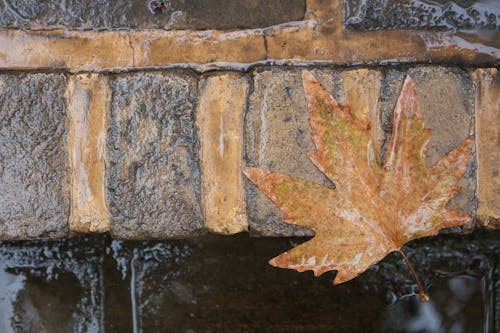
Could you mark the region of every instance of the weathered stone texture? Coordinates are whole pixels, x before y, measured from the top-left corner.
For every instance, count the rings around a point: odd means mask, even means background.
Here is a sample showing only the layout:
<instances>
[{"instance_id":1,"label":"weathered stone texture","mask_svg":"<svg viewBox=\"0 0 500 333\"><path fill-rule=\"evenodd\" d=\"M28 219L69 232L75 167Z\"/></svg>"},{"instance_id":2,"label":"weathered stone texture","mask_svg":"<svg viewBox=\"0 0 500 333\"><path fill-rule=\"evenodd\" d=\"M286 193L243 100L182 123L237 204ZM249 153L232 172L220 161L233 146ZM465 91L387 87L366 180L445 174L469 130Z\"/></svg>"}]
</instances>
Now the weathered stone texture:
<instances>
[{"instance_id":1,"label":"weathered stone texture","mask_svg":"<svg viewBox=\"0 0 500 333\"><path fill-rule=\"evenodd\" d=\"M64 94L66 87L66 77L61 74L17 74L0 74L0 225L0 239L26 239L64 237L67 233L67 224L70 212L69 174L66 147L67 122L64 101Z\"/></svg>"},{"instance_id":2,"label":"weathered stone texture","mask_svg":"<svg viewBox=\"0 0 500 333\"><path fill-rule=\"evenodd\" d=\"M440 28L469 29L483 28L488 29L500 29L500 2L485 0L436 0L432 1L424 0L411 0L407 1L393 0L361 0L350 1L346 0L345 25L351 28L372 30L379 29L412 29L436 27Z\"/></svg>"},{"instance_id":3,"label":"weathered stone texture","mask_svg":"<svg viewBox=\"0 0 500 333\"><path fill-rule=\"evenodd\" d=\"M200 96L196 116L200 134L201 154L201 162L203 174L202 189L202 199L205 216L205 224L208 230L216 233L231 234L246 231L248 226L246 215L244 184L242 172L243 116L247 101L249 86L248 78L237 73L225 73L206 77L200 83Z\"/></svg>"},{"instance_id":4,"label":"weathered stone texture","mask_svg":"<svg viewBox=\"0 0 500 333\"><path fill-rule=\"evenodd\" d=\"M477 213L480 223L487 227L494 228L492 227L500 228L500 76L497 68L490 68L488 69L479 69L472 72L472 76L476 86L476 97L475 101L476 117L476 130L478 162L477 181L478 191L478 211Z\"/></svg>"},{"instance_id":5,"label":"weathered stone texture","mask_svg":"<svg viewBox=\"0 0 500 333\"><path fill-rule=\"evenodd\" d=\"M109 201L111 216L111 232L114 237L130 239L165 238L175 238L191 236L203 229L202 221L199 190L200 184L197 138L194 121L194 114L197 86L197 80L187 72L152 72L112 76L110 80L112 95L110 115L110 127L108 132L109 170L107 177Z\"/></svg>"},{"instance_id":6,"label":"weathered stone texture","mask_svg":"<svg viewBox=\"0 0 500 333\"><path fill-rule=\"evenodd\" d=\"M108 112L110 104L110 94L107 76L96 74L87 73L70 76L66 96L66 102L70 122L69 129L69 154L71 158L72 178L72 204L71 217L69 221L69 227L71 232L104 232L109 231L109 219L104 186L106 150L106 137L108 126Z\"/></svg>"},{"instance_id":7,"label":"weathered stone texture","mask_svg":"<svg viewBox=\"0 0 500 333\"><path fill-rule=\"evenodd\" d=\"M5 0L0 3L0 26L15 28L41 29L63 27L94 29L138 28L161 29L191 29L195 30L212 29L256 28L287 22L299 20L303 18L305 11L305 0L234 0L230 1L208 0L135 0L131 1L121 0L108 1L104 0L60 1Z\"/></svg>"}]
</instances>

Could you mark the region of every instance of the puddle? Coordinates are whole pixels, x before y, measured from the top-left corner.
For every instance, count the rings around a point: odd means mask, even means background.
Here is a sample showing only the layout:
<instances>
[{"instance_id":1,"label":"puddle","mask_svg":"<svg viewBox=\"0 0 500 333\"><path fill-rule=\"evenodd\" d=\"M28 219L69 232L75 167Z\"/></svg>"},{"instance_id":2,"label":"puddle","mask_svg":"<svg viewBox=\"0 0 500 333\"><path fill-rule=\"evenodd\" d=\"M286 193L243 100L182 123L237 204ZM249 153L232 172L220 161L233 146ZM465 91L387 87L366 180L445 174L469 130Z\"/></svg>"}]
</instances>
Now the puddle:
<instances>
[{"instance_id":1,"label":"puddle","mask_svg":"<svg viewBox=\"0 0 500 333\"><path fill-rule=\"evenodd\" d=\"M335 274L329 273L315 279L310 272L300 274L294 271L274 268L266 264L266 260L304 240L294 239L268 239L250 238L246 235L224 237L207 235L196 239L158 242L131 242L113 241L105 236L46 242L0 242L0 332L311 332L495 332L499 299L498 249L500 232L482 232L466 236L443 235L437 238L413 242L406 249L432 298L429 303L419 303L415 285L403 261L397 254L392 254L355 280L335 287L330 284Z\"/></svg>"},{"instance_id":2,"label":"puddle","mask_svg":"<svg viewBox=\"0 0 500 333\"><path fill-rule=\"evenodd\" d=\"M480 278L468 275L460 275L453 277L444 277L433 281L432 291L433 297L428 303L421 303L414 297L399 300L396 304L387 307L381 319L380 326L384 332L407 332L411 333L426 332L446 333L444 332L463 333L490 332L492 328L487 320L489 307L485 303L484 286L487 282L485 278Z\"/></svg>"}]
</instances>

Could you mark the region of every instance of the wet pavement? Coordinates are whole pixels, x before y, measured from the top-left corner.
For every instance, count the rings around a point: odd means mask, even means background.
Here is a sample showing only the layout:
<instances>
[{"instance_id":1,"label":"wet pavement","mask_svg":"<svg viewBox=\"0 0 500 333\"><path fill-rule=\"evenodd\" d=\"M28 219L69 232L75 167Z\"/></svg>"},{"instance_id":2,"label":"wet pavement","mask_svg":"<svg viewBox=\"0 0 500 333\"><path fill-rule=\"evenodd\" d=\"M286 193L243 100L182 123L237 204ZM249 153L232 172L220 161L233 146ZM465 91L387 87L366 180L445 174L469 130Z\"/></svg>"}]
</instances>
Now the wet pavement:
<instances>
[{"instance_id":1,"label":"wet pavement","mask_svg":"<svg viewBox=\"0 0 500 333\"><path fill-rule=\"evenodd\" d=\"M431 297L430 303L419 303L416 288L402 258L394 253L351 282L336 287L331 284L334 272L315 279L312 274L274 268L266 264L267 260L305 239L250 238L246 235L227 237L209 235L187 240L152 242L122 242L103 236L58 241L14 242L0 242L0 332L357 332L500 332L500 283L499 232L476 232L470 235L446 235L412 242L405 248Z\"/></svg>"}]
</instances>

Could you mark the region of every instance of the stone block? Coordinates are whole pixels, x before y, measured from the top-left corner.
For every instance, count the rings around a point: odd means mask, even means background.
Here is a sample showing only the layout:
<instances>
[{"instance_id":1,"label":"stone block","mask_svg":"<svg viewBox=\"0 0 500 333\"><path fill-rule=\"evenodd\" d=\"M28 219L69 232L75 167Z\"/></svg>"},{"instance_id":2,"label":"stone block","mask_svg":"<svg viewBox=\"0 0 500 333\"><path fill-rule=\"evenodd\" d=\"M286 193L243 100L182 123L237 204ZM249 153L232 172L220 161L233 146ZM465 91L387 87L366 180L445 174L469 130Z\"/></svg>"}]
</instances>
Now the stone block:
<instances>
[{"instance_id":1,"label":"stone block","mask_svg":"<svg viewBox=\"0 0 500 333\"><path fill-rule=\"evenodd\" d=\"M12 28L45 29L64 27L101 30L106 29L131 28L150 29L191 29L196 30L217 29L254 28L264 27L285 22L301 20L305 14L305 0L277 0L273 1L259 0L234 0L229 2L214 0L141 0L127 1L123 0L107 1L94 1L90 0L63 2L55 1L5 0L0 5L0 26Z\"/></svg>"},{"instance_id":2,"label":"stone block","mask_svg":"<svg viewBox=\"0 0 500 333\"><path fill-rule=\"evenodd\" d=\"M477 214L480 223L486 227L493 228L500 228L500 76L497 68L489 68L485 69L478 69L472 72L472 76L474 80L476 88L475 104L476 116L476 130L478 162L477 180L478 206L478 210Z\"/></svg>"},{"instance_id":3,"label":"stone block","mask_svg":"<svg viewBox=\"0 0 500 333\"><path fill-rule=\"evenodd\" d=\"M382 126L386 134L386 144L388 143L392 129L392 119L393 109L400 92L405 76L410 75L415 82L419 104L425 120L425 127L432 129L432 137L427 150L427 163L429 167L438 162L444 155L458 146L461 142L474 133L474 91L472 82L467 72L456 68L432 66L424 66L403 70L391 69L384 71L381 99L381 110ZM477 204L475 196L476 157L472 156L465 176L457 183L462 188L462 192L450 201L448 208L475 214ZM470 229L474 223L470 223L465 229Z\"/></svg>"},{"instance_id":4,"label":"stone block","mask_svg":"<svg viewBox=\"0 0 500 333\"><path fill-rule=\"evenodd\" d=\"M71 158L72 194L72 202L71 217L69 221L70 232L80 232L85 233L109 231L109 217L104 186L106 151L106 137L108 126L108 112L110 105L110 94L107 76L87 73L70 76L65 98L68 111L69 125L69 154Z\"/></svg>"},{"instance_id":5,"label":"stone block","mask_svg":"<svg viewBox=\"0 0 500 333\"><path fill-rule=\"evenodd\" d=\"M310 138L310 129L306 102L303 90L300 70L286 70L278 68L254 72L254 89L249 98L249 103L245 119L245 150L246 166L257 167L298 177L321 184L328 184L328 180L312 163L307 156L307 152L314 150L314 145ZM313 232L304 228L283 223L282 218L283 214L258 188L247 180L247 209L251 234L263 236L289 236L293 235L310 236ZM333 87L333 72L329 70L314 72L320 80L330 88Z\"/></svg>"},{"instance_id":6,"label":"stone block","mask_svg":"<svg viewBox=\"0 0 500 333\"><path fill-rule=\"evenodd\" d=\"M250 99L246 117L245 129L246 161L248 166L257 167L298 177L327 186L333 186L331 182L314 166L307 156L307 152L315 150L310 134L309 116L299 70L272 69L256 72L254 78L254 89ZM366 69L338 71L327 69L318 69L311 71L325 86L340 103L350 103L357 112L367 114L372 120L372 135L376 148L377 160L380 160L380 147L384 138L378 115L378 97L380 93L381 79L380 71ZM311 236L313 232L304 228L287 224L281 222L283 214L273 203L252 184L247 183L247 202L250 230L253 234L265 236Z\"/></svg>"},{"instance_id":7,"label":"stone block","mask_svg":"<svg viewBox=\"0 0 500 333\"><path fill-rule=\"evenodd\" d=\"M345 23L348 28L372 30L383 29L408 29L431 28L470 29L500 29L500 3L486 0L456 0L452 1L444 0L431 1L419 0L404 1L392 0L369 0L365 1L346 1Z\"/></svg>"},{"instance_id":8,"label":"stone block","mask_svg":"<svg viewBox=\"0 0 500 333\"><path fill-rule=\"evenodd\" d=\"M107 176L107 184L111 222L111 232L114 237L130 239L177 238L192 236L199 233L203 227L200 203L200 178L197 135L194 120L195 105L197 96L197 79L189 73L172 71L129 74L112 76L110 80L110 88L112 92L108 135L109 169Z\"/></svg>"},{"instance_id":9,"label":"stone block","mask_svg":"<svg viewBox=\"0 0 500 333\"><path fill-rule=\"evenodd\" d=\"M62 74L33 74L11 73L13 74L0 74L0 194L0 239L26 239L63 237L67 235L67 225L70 213L70 185L68 157L66 151L67 122L64 101L64 95L66 88L66 77Z\"/></svg>"},{"instance_id":10,"label":"stone block","mask_svg":"<svg viewBox=\"0 0 500 333\"><path fill-rule=\"evenodd\" d=\"M249 83L247 77L234 73L224 73L205 77L200 83L200 96L196 116L198 126L200 134L202 172L203 176L202 187L202 201L206 220L205 224L208 230L215 233L230 234L246 231L248 225L246 215L245 197L243 176L241 172L242 162L243 136L243 117L246 106L249 88Z\"/></svg>"}]
</instances>

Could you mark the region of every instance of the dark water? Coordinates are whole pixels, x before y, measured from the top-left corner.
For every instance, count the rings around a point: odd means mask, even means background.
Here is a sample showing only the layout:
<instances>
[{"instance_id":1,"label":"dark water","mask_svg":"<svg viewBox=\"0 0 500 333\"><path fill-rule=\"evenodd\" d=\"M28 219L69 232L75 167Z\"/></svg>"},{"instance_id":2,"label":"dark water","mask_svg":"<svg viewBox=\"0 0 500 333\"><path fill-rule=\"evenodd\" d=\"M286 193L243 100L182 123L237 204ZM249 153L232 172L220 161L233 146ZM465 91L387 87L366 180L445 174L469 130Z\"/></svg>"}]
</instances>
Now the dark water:
<instances>
[{"instance_id":1,"label":"dark water","mask_svg":"<svg viewBox=\"0 0 500 333\"><path fill-rule=\"evenodd\" d=\"M338 332L449 332L456 333L494 332L499 329L500 305L500 232L481 232L466 236L446 235L410 243L406 250L431 296L430 303L419 303L416 288L402 259L396 254L391 254L380 263L353 281L339 286L331 285L333 272L316 279L310 274L274 268L266 264L266 260L297 243L297 239L253 239L245 235L231 237L209 236L189 240L156 242L129 242L113 241L104 236L61 241L0 243L0 332Z\"/></svg>"}]
</instances>

